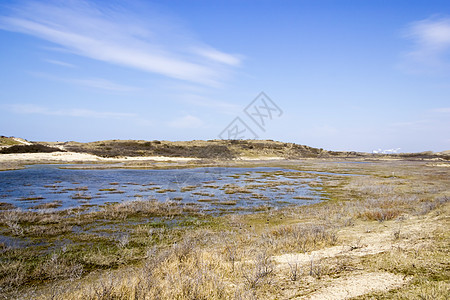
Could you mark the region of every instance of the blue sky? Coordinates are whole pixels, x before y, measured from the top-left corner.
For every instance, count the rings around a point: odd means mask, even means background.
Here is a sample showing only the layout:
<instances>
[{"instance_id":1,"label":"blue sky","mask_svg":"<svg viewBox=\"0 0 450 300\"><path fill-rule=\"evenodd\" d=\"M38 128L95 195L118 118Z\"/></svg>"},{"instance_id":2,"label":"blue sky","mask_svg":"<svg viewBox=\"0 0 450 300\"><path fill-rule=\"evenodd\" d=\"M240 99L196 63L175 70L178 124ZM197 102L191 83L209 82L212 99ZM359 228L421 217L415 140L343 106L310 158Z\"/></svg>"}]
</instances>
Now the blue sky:
<instances>
[{"instance_id":1,"label":"blue sky","mask_svg":"<svg viewBox=\"0 0 450 300\"><path fill-rule=\"evenodd\" d=\"M215 139L238 116L260 139L272 139L335 150L373 151L400 148L399 152L450 150L450 1L267 1L263 0L121 1L21 1L3 0L0 4L0 134L36 140L59 141L90 141L108 139L180 140ZM283 112L266 119L263 131L243 110L263 91Z\"/></svg>"}]
</instances>

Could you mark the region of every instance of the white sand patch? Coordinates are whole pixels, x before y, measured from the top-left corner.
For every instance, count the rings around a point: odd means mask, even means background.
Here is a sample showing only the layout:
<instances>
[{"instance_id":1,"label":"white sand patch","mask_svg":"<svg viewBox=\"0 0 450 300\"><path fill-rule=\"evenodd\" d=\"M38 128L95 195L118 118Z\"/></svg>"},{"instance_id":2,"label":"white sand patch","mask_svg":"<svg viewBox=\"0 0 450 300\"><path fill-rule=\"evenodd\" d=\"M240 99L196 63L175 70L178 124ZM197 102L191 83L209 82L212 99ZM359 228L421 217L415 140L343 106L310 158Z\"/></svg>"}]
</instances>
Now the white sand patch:
<instances>
[{"instance_id":1,"label":"white sand patch","mask_svg":"<svg viewBox=\"0 0 450 300\"><path fill-rule=\"evenodd\" d=\"M427 164L428 166L443 167L450 167L450 163L437 163L433 164Z\"/></svg>"},{"instance_id":2,"label":"white sand patch","mask_svg":"<svg viewBox=\"0 0 450 300\"><path fill-rule=\"evenodd\" d=\"M142 161L146 160L159 161L178 161L176 162L191 161L198 160L198 158L182 157L175 157L157 156L148 156L144 157L126 157L122 158L122 160L133 161Z\"/></svg>"},{"instance_id":3,"label":"white sand patch","mask_svg":"<svg viewBox=\"0 0 450 300\"><path fill-rule=\"evenodd\" d=\"M357 247L357 248L349 246L336 246L323 249L315 251L311 251L310 253L290 253L277 256L273 256L273 260L280 265L281 268L288 267L289 264L296 263L302 265L310 264L311 260L316 261L324 258L328 258L335 257L341 255L362 256L375 254L387 251L392 247L386 244L372 244L372 245Z\"/></svg>"},{"instance_id":4,"label":"white sand patch","mask_svg":"<svg viewBox=\"0 0 450 300\"><path fill-rule=\"evenodd\" d=\"M152 161L189 161L196 160L196 158L178 157L151 156L145 157L132 157L110 158L106 158L100 157L90 154L85 153L67 152L53 152L51 153L26 153L4 154L0 154L0 162L15 162L38 161L50 161L73 162L95 162L106 161L110 162L135 161L145 161L143 160Z\"/></svg>"},{"instance_id":5,"label":"white sand patch","mask_svg":"<svg viewBox=\"0 0 450 300\"><path fill-rule=\"evenodd\" d=\"M11 138L14 140L22 144L26 145L30 145L33 144L23 139L19 138Z\"/></svg>"},{"instance_id":6,"label":"white sand patch","mask_svg":"<svg viewBox=\"0 0 450 300\"><path fill-rule=\"evenodd\" d=\"M110 162L137 161L152 161L165 162L169 161L176 162L185 162L199 160L199 158L185 157L150 156L134 157L126 156L128 157L108 158L100 157L92 154L71 152L36 153L24 153L4 154L0 154L0 162L7 162L46 161L75 162L95 162L106 161ZM238 160L264 161L273 160L285 160L281 157L242 157ZM64 146L55 146L63 150L64 150Z\"/></svg>"},{"instance_id":7,"label":"white sand patch","mask_svg":"<svg viewBox=\"0 0 450 300\"><path fill-rule=\"evenodd\" d=\"M347 299L373 292L383 292L400 287L408 281L402 276L385 272L378 272L376 273L368 273L333 279L328 282L325 287L309 295L300 297L295 299L313 299L322 300L333 299L331 300Z\"/></svg>"},{"instance_id":8,"label":"white sand patch","mask_svg":"<svg viewBox=\"0 0 450 300\"><path fill-rule=\"evenodd\" d=\"M96 161L105 160L105 159L98 157L94 155L80 153L68 152L54 152L50 153L26 153L4 154L0 154L0 162L7 162L30 161L37 161L35 160L44 161L62 161L66 162L77 161Z\"/></svg>"},{"instance_id":9,"label":"white sand patch","mask_svg":"<svg viewBox=\"0 0 450 300\"><path fill-rule=\"evenodd\" d=\"M261 156L263 157L249 157L243 156L238 159L240 160L259 161L276 160L285 160L285 158L276 156L267 157Z\"/></svg>"}]
</instances>

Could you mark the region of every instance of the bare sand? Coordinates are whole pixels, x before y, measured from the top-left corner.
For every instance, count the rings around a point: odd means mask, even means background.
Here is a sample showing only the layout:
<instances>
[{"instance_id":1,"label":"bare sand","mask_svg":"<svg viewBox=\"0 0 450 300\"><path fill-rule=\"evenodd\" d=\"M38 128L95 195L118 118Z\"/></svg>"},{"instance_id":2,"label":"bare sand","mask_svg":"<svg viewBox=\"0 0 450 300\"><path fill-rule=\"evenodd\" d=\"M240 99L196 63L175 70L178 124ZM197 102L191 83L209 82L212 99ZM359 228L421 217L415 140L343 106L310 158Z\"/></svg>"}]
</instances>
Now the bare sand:
<instances>
[{"instance_id":1,"label":"bare sand","mask_svg":"<svg viewBox=\"0 0 450 300\"><path fill-rule=\"evenodd\" d=\"M358 257L374 255L384 252L389 252L395 249L420 249L428 246L427 242L420 233L436 230L438 226L446 227L438 222L439 216L415 216L404 220L391 221L383 223L367 225L363 223L342 229L338 235L343 244L305 253L288 253L271 257L279 270L289 270L290 265L296 264L302 269L307 269L311 263L317 264L334 257L352 259ZM286 298L293 299L347 299L375 292L385 292L402 286L408 283L413 277L385 272L375 272L365 271L361 269L337 278L331 277L324 277L321 282L317 280L314 282L319 283L311 292L296 297L298 290L294 287L289 290L289 286L286 287ZM393 232L398 229L402 239L394 239Z\"/></svg>"},{"instance_id":2,"label":"bare sand","mask_svg":"<svg viewBox=\"0 0 450 300\"><path fill-rule=\"evenodd\" d=\"M155 161L170 161L185 162L189 161L198 160L196 158L180 157L151 156L147 157L130 157L110 158L106 158L84 153L68 152L53 152L51 153L28 153L6 154L0 154L0 163L13 162L41 161L44 163L52 161L65 162L69 163L72 162L111 162L134 161L150 160Z\"/></svg>"},{"instance_id":3,"label":"bare sand","mask_svg":"<svg viewBox=\"0 0 450 300\"><path fill-rule=\"evenodd\" d=\"M199 158L185 157L150 156L135 157L125 156L127 157L107 158L85 153L69 152L53 152L51 153L24 153L4 154L0 154L0 163L17 162L34 162L39 161L43 163L50 162L65 162L63 163L80 162L88 163L91 162L115 162L146 161L169 162L169 161L176 162L186 162L199 160ZM285 160L281 157L243 157L236 159L239 160L257 161L280 160Z\"/></svg>"},{"instance_id":4,"label":"bare sand","mask_svg":"<svg viewBox=\"0 0 450 300\"><path fill-rule=\"evenodd\" d=\"M257 161L277 160L285 160L285 158L276 156L267 157L261 156L263 157L249 157L243 156L238 159L240 160Z\"/></svg>"},{"instance_id":5,"label":"bare sand","mask_svg":"<svg viewBox=\"0 0 450 300\"><path fill-rule=\"evenodd\" d=\"M354 274L353 276L349 276L333 279L332 279L327 283L327 287L309 295L296 298L297 299L337 300L342 299L348 299L364 295L373 292L384 292L401 286L409 281L402 276L386 272L376 272L370 273Z\"/></svg>"}]
</instances>

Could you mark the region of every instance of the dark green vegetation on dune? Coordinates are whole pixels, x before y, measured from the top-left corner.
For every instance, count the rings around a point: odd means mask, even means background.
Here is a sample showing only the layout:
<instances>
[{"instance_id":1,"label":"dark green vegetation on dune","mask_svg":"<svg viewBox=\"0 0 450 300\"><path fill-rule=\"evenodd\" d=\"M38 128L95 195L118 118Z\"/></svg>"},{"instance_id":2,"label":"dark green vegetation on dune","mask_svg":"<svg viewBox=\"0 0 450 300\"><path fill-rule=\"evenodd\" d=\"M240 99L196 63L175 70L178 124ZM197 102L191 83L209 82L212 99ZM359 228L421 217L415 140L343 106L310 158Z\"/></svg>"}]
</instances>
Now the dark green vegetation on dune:
<instances>
[{"instance_id":1,"label":"dark green vegetation on dune","mask_svg":"<svg viewBox=\"0 0 450 300\"><path fill-rule=\"evenodd\" d=\"M137 156L153 156L184 157L214 159L233 159L243 157L257 158L260 157L280 157L286 159L317 158L371 158L375 159L384 158L427 159L437 158L449 161L450 157L449 153L434 153L430 151L418 153L384 154L376 154L351 151L330 151L326 150L293 143L287 143L270 140L210 140L180 141L176 142L168 141L115 140L108 140L86 143L73 142L57 143L52 143L49 145L55 145L62 146L69 151L93 154L104 157Z\"/></svg>"},{"instance_id":2,"label":"dark green vegetation on dune","mask_svg":"<svg viewBox=\"0 0 450 300\"><path fill-rule=\"evenodd\" d=\"M23 153L42 153L61 152L65 152L65 150L40 144L33 144L31 145L13 145L13 146L2 149L0 149L0 154L4 154Z\"/></svg>"},{"instance_id":3,"label":"dark green vegetation on dune","mask_svg":"<svg viewBox=\"0 0 450 300\"><path fill-rule=\"evenodd\" d=\"M364 155L356 152L335 152L292 143L286 143L269 140L234 140L182 141L178 142L164 141L112 140L86 143L70 142L56 144L64 147L69 151L88 153L105 157L136 156L157 156L180 157L205 158L212 159L232 159L242 157L280 157L288 159L304 158L333 157L347 157L349 156L356 157Z\"/></svg>"}]
</instances>

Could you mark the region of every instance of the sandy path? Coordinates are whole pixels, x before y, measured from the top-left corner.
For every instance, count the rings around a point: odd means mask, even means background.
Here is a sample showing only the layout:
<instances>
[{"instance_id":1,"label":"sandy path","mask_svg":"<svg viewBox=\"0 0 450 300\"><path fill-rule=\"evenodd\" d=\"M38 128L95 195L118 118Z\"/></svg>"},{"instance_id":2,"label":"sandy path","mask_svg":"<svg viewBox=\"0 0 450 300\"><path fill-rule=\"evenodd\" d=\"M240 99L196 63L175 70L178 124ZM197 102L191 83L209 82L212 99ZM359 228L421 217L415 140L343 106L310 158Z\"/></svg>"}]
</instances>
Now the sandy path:
<instances>
[{"instance_id":1,"label":"sandy path","mask_svg":"<svg viewBox=\"0 0 450 300\"><path fill-rule=\"evenodd\" d=\"M368 255L373 255L384 252L388 252L397 247L410 248L423 247L426 242L421 239L421 233L433 230L438 225L430 219L438 217L413 217L403 221L390 221L389 226L385 223L373 223L369 226L365 224L344 228L339 233L343 245L330 247L306 253L289 253L272 257L277 269L289 271L290 266L296 264L302 269L308 269L312 261L316 263L324 259L339 257L360 257ZM346 299L377 291L383 292L400 287L411 279L403 276L385 272L366 272L360 270L349 273L342 273L340 278L326 278L311 281L318 284L313 292L306 295L298 296L298 290L294 287L287 287L286 292L290 295L289 299ZM394 233L397 229L402 238L394 239Z\"/></svg>"},{"instance_id":2,"label":"sandy path","mask_svg":"<svg viewBox=\"0 0 450 300\"><path fill-rule=\"evenodd\" d=\"M324 300L332 300L347 299L367 294L373 292L381 292L390 290L401 286L408 281L401 276L385 272L378 272L376 273L367 273L349 276L348 277L333 279L326 283L326 288L305 296L294 298L295 299Z\"/></svg>"},{"instance_id":3,"label":"sandy path","mask_svg":"<svg viewBox=\"0 0 450 300\"><path fill-rule=\"evenodd\" d=\"M310 264L311 260L316 261L324 258L328 258L335 257L339 255L363 256L367 255L371 255L383 252L389 250L392 246L384 245L370 245L356 249L350 246L337 246L319 250L313 251L309 254L305 254L301 253L297 254L291 253L273 257L275 262L277 262L281 268L286 267L290 264L295 263L302 265Z\"/></svg>"}]
</instances>

